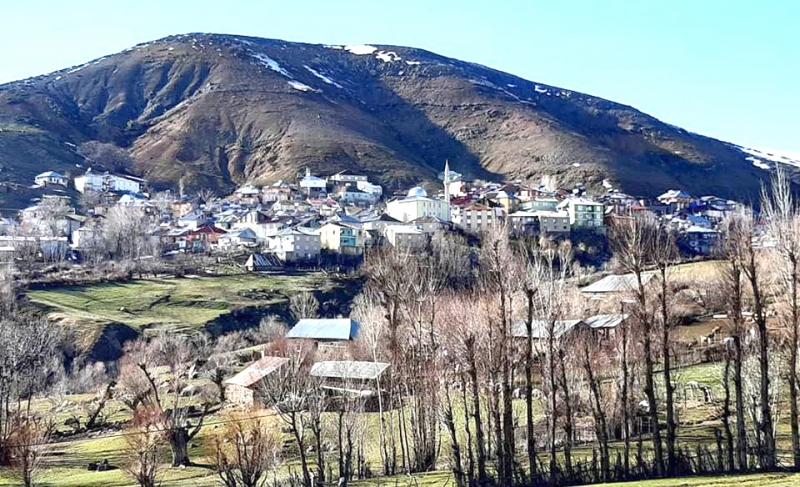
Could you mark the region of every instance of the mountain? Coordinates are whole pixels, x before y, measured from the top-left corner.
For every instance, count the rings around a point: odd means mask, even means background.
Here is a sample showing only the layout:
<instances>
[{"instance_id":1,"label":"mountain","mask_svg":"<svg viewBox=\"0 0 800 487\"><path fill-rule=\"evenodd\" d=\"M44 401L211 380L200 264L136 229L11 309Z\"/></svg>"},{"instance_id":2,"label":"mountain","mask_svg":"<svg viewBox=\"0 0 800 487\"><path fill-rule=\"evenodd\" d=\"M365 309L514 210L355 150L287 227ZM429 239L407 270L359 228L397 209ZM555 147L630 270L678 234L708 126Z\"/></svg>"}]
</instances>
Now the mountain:
<instances>
[{"instance_id":1,"label":"mountain","mask_svg":"<svg viewBox=\"0 0 800 487\"><path fill-rule=\"evenodd\" d=\"M577 183L601 190L603 179L632 194L652 196L675 187L695 193L742 198L754 198L773 161L757 159L737 146L675 127L630 107L604 99L524 79L480 65L444 57L424 50L393 46L344 46L316 45L230 35L190 34L169 37L54 73L0 85L0 175L6 198L30 184L34 175L48 169L81 173L89 163L77 152L81 143L95 140L120 145L136 160L130 172L148 179L157 187L175 187L180 178L189 190L207 186L224 192L246 181L261 182L292 178L307 166L315 173L328 174L343 170L367 173L388 187L397 188L436 178L448 158L452 169L473 177L534 181L551 174L565 188Z\"/></svg>"}]
</instances>

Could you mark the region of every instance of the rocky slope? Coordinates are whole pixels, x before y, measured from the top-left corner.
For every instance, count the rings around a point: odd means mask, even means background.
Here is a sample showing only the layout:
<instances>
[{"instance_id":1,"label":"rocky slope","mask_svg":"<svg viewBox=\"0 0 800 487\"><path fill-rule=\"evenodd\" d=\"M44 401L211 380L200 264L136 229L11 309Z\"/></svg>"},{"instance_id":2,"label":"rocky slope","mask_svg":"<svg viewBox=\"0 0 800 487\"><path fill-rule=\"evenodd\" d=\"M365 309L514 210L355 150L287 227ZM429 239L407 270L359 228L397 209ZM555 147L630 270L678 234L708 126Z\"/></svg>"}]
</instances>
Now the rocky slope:
<instances>
[{"instance_id":1,"label":"rocky slope","mask_svg":"<svg viewBox=\"0 0 800 487\"><path fill-rule=\"evenodd\" d=\"M755 196L770 160L756 166L739 147L674 127L625 105L520 78L476 64L443 57L423 50L392 46L324 46L228 35L190 34L162 39L72 68L0 86L0 181L30 183L33 175L47 169L81 172L87 165L75 148L89 139L111 142L127 149L137 162L133 171L161 187L174 186L181 177L189 189L209 186L224 191L246 181L261 182L291 178L306 166L323 175L345 169L369 174L393 189L436 177L447 157L453 169L471 176L538 181L543 174L553 175L563 187L580 182L599 190L604 179L631 193L651 196L673 187L697 193L744 198Z\"/></svg>"}]
</instances>

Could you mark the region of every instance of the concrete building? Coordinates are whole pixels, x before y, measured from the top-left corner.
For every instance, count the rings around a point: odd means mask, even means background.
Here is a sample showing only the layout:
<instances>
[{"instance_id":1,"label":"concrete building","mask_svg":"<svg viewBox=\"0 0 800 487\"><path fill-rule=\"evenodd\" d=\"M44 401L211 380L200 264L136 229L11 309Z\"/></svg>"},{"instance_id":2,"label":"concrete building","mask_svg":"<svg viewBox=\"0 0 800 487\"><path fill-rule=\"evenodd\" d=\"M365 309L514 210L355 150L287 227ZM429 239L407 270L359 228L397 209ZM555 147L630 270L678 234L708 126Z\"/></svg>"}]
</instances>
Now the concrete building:
<instances>
[{"instance_id":1,"label":"concrete building","mask_svg":"<svg viewBox=\"0 0 800 487\"><path fill-rule=\"evenodd\" d=\"M604 204L584 198L571 198L563 201L557 206L558 210L567 212L569 219L571 229L585 229L604 230Z\"/></svg>"},{"instance_id":2,"label":"concrete building","mask_svg":"<svg viewBox=\"0 0 800 487\"><path fill-rule=\"evenodd\" d=\"M348 174L341 172L336 174L329 177L329 181L336 183L356 183L360 181L363 182L367 182L369 178L365 175L360 175Z\"/></svg>"},{"instance_id":3,"label":"concrete building","mask_svg":"<svg viewBox=\"0 0 800 487\"><path fill-rule=\"evenodd\" d=\"M104 191L128 193L142 193L146 185L146 180L130 176L124 176L111 174L107 173L103 174L96 173L89 171L83 175L76 177L74 181L76 190L83 194L86 190L95 191Z\"/></svg>"},{"instance_id":4,"label":"concrete building","mask_svg":"<svg viewBox=\"0 0 800 487\"><path fill-rule=\"evenodd\" d=\"M317 230L320 237L320 244L322 249L346 255L360 255L364 252L366 237L366 231L358 225L344 222L328 222Z\"/></svg>"},{"instance_id":5,"label":"concrete building","mask_svg":"<svg viewBox=\"0 0 800 487\"><path fill-rule=\"evenodd\" d=\"M409 222L424 217L434 217L444 221L450 221L450 206L448 201L429 197L424 189L420 187L414 187L408 192L406 197L387 202L387 208L386 212L392 217L402 222Z\"/></svg>"},{"instance_id":6,"label":"concrete building","mask_svg":"<svg viewBox=\"0 0 800 487\"><path fill-rule=\"evenodd\" d=\"M335 194L335 198L341 203L346 205L367 206L373 205L379 200L379 195L363 191L355 187L349 185L339 189Z\"/></svg>"},{"instance_id":7,"label":"concrete building","mask_svg":"<svg viewBox=\"0 0 800 487\"><path fill-rule=\"evenodd\" d=\"M287 228L268 238L267 240L270 250L280 259L285 262L308 262L318 260L321 250L321 242L320 235L312 231L305 231L294 228Z\"/></svg>"},{"instance_id":8,"label":"concrete building","mask_svg":"<svg viewBox=\"0 0 800 487\"><path fill-rule=\"evenodd\" d=\"M549 211L540 210L542 211L520 211L510 214L507 218L513 232L519 235L538 235L554 237L568 235L570 231L569 215L565 212Z\"/></svg>"},{"instance_id":9,"label":"concrete building","mask_svg":"<svg viewBox=\"0 0 800 487\"><path fill-rule=\"evenodd\" d=\"M388 242L395 248L412 249L419 249L424 247L427 243L428 237L426 233L414 226L406 225L395 225L387 225L384 229L384 235Z\"/></svg>"},{"instance_id":10,"label":"concrete building","mask_svg":"<svg viewBox=\"0 0 800 487\"><path fill-rule=\"evenodd\" d=\"M38 175L34 178L35 184L39 186L55 185L66 186L68 185L68 178L60 173L53 171L48 171Z\"/></svg>"},{"instance_id":11,"label":"concrete building","mask_svg":"<svg viewBox=\"0 0 800 487\"><path fill-rule=\"evenodd\" d=\"M452 212L452 220L453 224L471 233L480 234L489 231L502 223L503 209L499 207L491 207L477 203L473 203L463 207L457 206L453 207Z\"/></svg>"}]
</instances>

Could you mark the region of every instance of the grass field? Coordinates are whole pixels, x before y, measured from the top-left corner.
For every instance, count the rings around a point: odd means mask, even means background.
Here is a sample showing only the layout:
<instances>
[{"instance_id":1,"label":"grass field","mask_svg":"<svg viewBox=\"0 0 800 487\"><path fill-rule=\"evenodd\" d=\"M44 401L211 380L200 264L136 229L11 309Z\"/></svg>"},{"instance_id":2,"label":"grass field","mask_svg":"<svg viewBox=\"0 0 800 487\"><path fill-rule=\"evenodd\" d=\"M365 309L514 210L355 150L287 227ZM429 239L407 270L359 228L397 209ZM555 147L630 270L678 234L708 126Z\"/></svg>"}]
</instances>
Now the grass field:
<instances>
[{"instance_id":1,"label":"grass field","mask_svg":"<svg viewBox=\"0 0 800 487\"><path fill-rule=\"evenodd\" d=\"M184 332L195 330L225 313L238 309L256 306L266 306L285 303L291 294L303 290L327 290L333 285L326 277L320 274L301 276L269 275L244 275L215 277L175 278L131 281L122 283L107 283L82 286L70 286L49 290L38 290L29 292L30 300L48 311L51 317L79 328L92 327L109 323L122 323L142 332L146 330L157 331L163 330Z\"/></svg>"}]
</instances>

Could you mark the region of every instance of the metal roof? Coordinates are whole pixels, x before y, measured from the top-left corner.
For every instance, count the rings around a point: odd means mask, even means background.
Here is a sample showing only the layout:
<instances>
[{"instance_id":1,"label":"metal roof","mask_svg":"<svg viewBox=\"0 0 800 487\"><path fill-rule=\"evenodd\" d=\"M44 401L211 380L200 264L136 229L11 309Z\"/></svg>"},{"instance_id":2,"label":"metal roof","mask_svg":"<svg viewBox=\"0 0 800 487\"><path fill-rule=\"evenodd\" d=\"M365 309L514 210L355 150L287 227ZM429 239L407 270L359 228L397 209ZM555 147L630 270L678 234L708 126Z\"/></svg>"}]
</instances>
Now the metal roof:
<instances>
[{"instance_id":1,"label":"metal roof","mask_svg":"<svg viewBox=\"0 0 800 487\"><path fill-rule=\"evenodd\" d=\"M324 361L315 363L312 368L310 374L315 377L360 380L375 380L389 367L389 363L360 361Z\"/></svg>"},{"instance_id":2,"label":"metal roof","mask_svg":"<svg viewBox=\"0 0 800 487\"><path fill-rule=\"evenodd\" d=\"M258 382L281 367L288 362L288 358L267 356L256 361L234 376L224 382L227 385L236 385L244 387L249 387Z\"/></svg>"},{"instance_id":3,"label":"metal roof","mask_svg":"<svg viewBox=\"0 0 800 487\"><path fill-rule=\"evenodd\" d=\"M627 274L625 275L610 275L605 277L594 283L584 287L581 290L582 293L603 293L626 292L634 291L637 286L636 278L634 274ZM654 276L653 274L642 274L642 282L646 285Z\"/></svg>"},{"instance_id":4,"label":"metal roof","mask_svg":"<svg viewBox=\"0 0 800 487\"><path fill-rule=\"evenodd\" d=\"M342 341L354 339L358 334L360 326L356 321L348 318L340 319L301 319L288 333L286 338L303 338L317 340L337 340Z\"/></svg>"},{"instance_id":5,"label":"metal roof","mask_svg":"<svg viewBox=\"0 0 800 487\"><path fill-rule=\"evenodd\" d=\"M555 332L556 338L560 337L573 328L584 321L575 318L571 320L557 320L555 323ZM537 339L546 339L548 336L548 322L544 320L534 320L532 324L532 338ZM521 319L512 321L511 330L512 336L516 338L528 338L527 327L527 321Z\"/></svg>"},{"instance_id":6,"label":"metal roof","mask_svg":"<svg viewBox=\"0 0 800 487\"><path fill-rule=\"evenodd\" d=\"M625 314L602 314L593 316L583 321L592 329L603 328L615 328L628 318L629 315Z\"/></svg>"}]
</instances>

